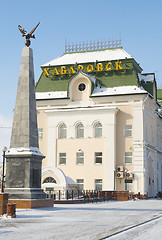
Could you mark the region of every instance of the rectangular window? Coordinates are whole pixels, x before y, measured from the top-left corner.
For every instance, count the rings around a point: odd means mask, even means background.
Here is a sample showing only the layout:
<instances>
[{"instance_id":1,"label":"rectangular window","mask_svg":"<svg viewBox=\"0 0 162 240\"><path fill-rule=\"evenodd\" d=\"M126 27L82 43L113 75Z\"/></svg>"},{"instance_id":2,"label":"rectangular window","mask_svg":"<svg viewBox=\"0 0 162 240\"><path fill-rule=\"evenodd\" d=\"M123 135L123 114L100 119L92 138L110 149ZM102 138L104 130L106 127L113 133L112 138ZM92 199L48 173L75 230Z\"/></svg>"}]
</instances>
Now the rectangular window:
<instances>
[{"instance_id":1,"label":"rectangular window","mask_svg":"<svg viewBox=\"0 0 162 240\"><path fill-rule=\"evenodd\" d=\"M129 163L132 164L132 152L125 152L125 163Z\"/></svg>"},{"instance_id":2,"label":"rectangular window","mask_svg":"<svg viewBox=\"0 0 162 240\"><path fill-rule=\"evenodd\" d=\"M66 153L59 153L59 164L61 165L62 164L66 164Z\"/></svg>"},{"instance_id":3,"label":"rectangular window","mask_svg":"<svg viewBox=\"0 0 162 240\"><path fill-rule=\"evenodd\" d=\"M124 130L124 136L127 137L131 137L132 135L132 125L125 125Z\"/></svg>"},{"instance_id":4,"label":"rectangular window","mask_svg":"<svg viewBox=\"0 0 162 240\"><path fill-rule=\"evenodd\" d=\"M84 190L84 179L77 179L77 183L79 190Z\"/></svg>"},{"instance_id":5,"label":"rectangular window","mask_svg":"<svg viewBox=\"0 0 162 240\"><path fill-rule=\"evenodd\" d=\"M38 128L38 138L41 139L43 138L43 128Z\"/></svg>"},{"instance_id":6,"label":"rectangular window","mask_svg":"<svg viewBox=\"0 0 162 240\"><path fill-rule=\"evenodd\" d=\"M102 164L102 152L95 152L95 163L97 163Z\"/></svg>"},{"instance_id":7,"label":"rectangular window","mask_svg":"<svg viewBox=\"0 0 162 240\"><path fill-rule=\"evenodd\" d=\"M102 179L95 179L95 190L100 191L102 190Z\"/></svg>"},{"instance_id":8,"label":"rectangular window","mask_svg":"<svg viewBox=\"0 0 162 240\"><path fill-rule=\"evenodd\" d=\"M77 152L76 155L76 164L84 164L84 152Z\"/></svg>"},{"instance_id":9,"label":"rectangular window","mask_svg":"<svg viewBox=\"0 0 162 240\"><path fill-rule=\"evenodd\" d=\"M133 191L132 186L132 180L126 179L125 180L125 190L128 191L132 192Z\"/></svg>"}]
</instances>

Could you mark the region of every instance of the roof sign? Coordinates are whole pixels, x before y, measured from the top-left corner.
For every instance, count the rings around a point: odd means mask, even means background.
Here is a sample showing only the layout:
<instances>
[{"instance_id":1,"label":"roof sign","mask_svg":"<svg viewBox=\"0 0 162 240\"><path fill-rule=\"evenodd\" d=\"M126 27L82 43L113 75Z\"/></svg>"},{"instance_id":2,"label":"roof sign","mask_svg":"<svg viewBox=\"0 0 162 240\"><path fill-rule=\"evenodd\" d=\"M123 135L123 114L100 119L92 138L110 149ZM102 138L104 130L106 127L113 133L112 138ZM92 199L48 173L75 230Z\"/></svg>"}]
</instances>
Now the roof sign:
<instances>
[{"instance_id":1,"label":"roof sign","mask_svg":"<svg viewBox=\"0 0 162 240\"><path fill-rule=\"evenodd\" d=\"M43 68L43 76L56 75L54 76L61 75L70 74L74 74L79 70L85 71L89 73L94 72L110 71L114 70L118 71L119 70L123 70L122 62L120 61L118 61L114 63L110 62L105 63L107 64L100 63L96 64L80 65L77 65L77 70L76 67L70 66L70 68L65 67L67 66L53 67Z\"/></svg>"}]
</instances>

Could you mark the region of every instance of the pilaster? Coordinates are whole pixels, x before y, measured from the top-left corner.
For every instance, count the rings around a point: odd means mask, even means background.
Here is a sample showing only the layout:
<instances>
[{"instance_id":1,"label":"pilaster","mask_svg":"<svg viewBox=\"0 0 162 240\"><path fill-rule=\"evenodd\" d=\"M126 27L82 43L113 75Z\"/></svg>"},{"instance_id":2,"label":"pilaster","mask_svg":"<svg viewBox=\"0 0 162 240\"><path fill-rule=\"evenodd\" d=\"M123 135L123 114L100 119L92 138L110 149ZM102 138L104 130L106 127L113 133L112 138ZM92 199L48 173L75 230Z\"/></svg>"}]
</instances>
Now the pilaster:
<instances>
[{"instance_id":1,"label":"pilaster","mask_svg":"<svg viewBox=\"0 0 162 240\"><path fill-rule=\"evenodd\" d=\"M144 178L145 176L144 157L144 129L143 110L143 106L141 102L139 103L134 103L133 108L133 136L134 140L133 144L134 154L134 189L136 193L140 192L142 194L146 193L145 192L145 182Z\"/></svg>"},{"instance_id":2,"label":"pilaster","mask_svg":"<svg viewBox=\"0 0 162 240\"><path fill-rule=\"evenodd\" d=\"M108 111L107 112L107 122L104 126L105 130L105 165L104 182L103 186L104 190L115 190L116 186L115 185L115 178L116 160L116 114L118 110L119 109L115 108Z\"/></svg>"}]
</instances>

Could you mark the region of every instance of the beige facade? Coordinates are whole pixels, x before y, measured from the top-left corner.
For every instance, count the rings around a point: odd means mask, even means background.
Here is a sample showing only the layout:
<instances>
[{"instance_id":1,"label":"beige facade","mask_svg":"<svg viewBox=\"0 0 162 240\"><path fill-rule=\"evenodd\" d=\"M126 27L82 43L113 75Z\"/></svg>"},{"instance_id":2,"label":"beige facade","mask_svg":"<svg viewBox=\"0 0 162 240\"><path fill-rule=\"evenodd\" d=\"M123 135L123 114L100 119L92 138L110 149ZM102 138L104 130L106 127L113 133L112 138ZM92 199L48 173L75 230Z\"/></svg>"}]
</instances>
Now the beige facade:
<instances>
[{"instance_id":1,"label":"beige facade","mask_svg":"<svg viewBox=\"0 0 162 240\"><path fill-rule=\"evenodd\" d=\"M155 113L157 106L155 99L151 97L146 93L133 94L123 94L116 96L110 96L90 97L91 82L85 74L80 73L69 83L69 99L45 100L37 100L38 122L38 128L42 130L42 136L40 136L40 150L46 157L43 161L43 169L42 182L48 177L53 177L58 184L52 184L61 189L61 181L59 175L56 171L56 168L61 170L65 176L69 177L75 182L71 185L66 181L66 187L74 186L78 179L83 179L84 189L94 190L96 188L95 181L99 179L103 190L123 190L128 189L133 192L139 192L153 196L157 194L161 189L162 145L162 124L161 117ZM95 138L95 129L96 123L102 124L102 135ZM77 126L81 123L84 128L84 137L77 137ZM59 135L60 127L63 123L66 127L66 136L61 139ZM84 156L83 163L77 163L76 154L82 152ZM95 163L95 153L102 153L102 163ZM66 153L66 163L60 164L60 153ZM86 91L79 91L77 86L83 82L86 86ZM118 166L124 167L121 172L124 175L117 177ZM131 176L127 178L125 174L129 172Z\"/></svg>"},{"instance_id":2,"label":"beige facade","mask_svg":"<svg viewBox=\"0 0 162 240\"><path fill-rule=\"evenodd\" d=\"M47 157L43 160L42 183L43 188L65 189L75 189L78 187L85 190L128 190L135 193L148 194L149 197L155 196L160 191L162 191L162 115L158 112L159 104L156 99L156 85L154 79L152 95L142 87L135 85L118 86L108 88L99 84L93 74L86 73L82 71L78 71L78 73L71 77L66 91L36 92L37 104L40 151ZM120 74L115 73L120 80ZM132 72L131 78L135 77Z\"/></svg>"}]
</instances>

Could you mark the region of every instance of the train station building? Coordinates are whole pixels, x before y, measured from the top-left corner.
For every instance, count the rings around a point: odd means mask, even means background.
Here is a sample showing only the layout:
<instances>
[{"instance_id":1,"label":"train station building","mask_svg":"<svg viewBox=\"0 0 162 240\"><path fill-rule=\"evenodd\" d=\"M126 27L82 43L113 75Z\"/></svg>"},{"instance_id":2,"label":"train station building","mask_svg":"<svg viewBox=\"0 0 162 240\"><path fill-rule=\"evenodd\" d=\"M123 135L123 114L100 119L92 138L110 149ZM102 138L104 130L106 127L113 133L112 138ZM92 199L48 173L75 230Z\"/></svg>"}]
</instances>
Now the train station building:
<instances>
[{"instance_id":1,"label":"train station building","mask_svg":"<svg viewBox=\"0 0 162 240\"><path fill-rule=\"evenodd\" d=\"M162 120L161 107L157 99L157 87L154 73L143 73L143 70L133 57L121 47L101 49L85 50L78 51L78 49L67 51L61 56L41 66L42 73L36 85L36 94L39 140L40 151L47 157L43 160L42 181L43 188L52 188L60 190L75 189L79 188L85 190L128 190L134 193L148 194L149 197L155 196L159 191L162 191Z\"/></svg>"}]
</instances>

